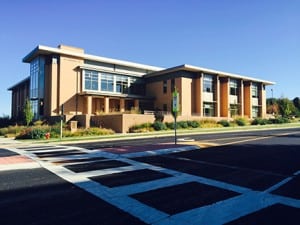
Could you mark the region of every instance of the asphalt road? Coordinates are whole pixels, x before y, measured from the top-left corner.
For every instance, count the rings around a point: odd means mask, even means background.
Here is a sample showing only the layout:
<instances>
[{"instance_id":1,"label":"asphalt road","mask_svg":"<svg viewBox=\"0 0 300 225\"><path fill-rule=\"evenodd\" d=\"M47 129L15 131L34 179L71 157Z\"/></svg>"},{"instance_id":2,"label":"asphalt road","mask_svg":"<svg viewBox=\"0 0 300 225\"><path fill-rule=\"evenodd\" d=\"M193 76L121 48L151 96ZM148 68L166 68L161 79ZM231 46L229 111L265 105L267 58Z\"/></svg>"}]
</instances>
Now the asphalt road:
<instances>
[{"instance_id":1,"label":"asphalt road","mask_svg":"<svg viewBox=\"0 0 300 225\"><path fill-rule=\"evenodd\" d=\"M294 132L298 136L300 128L293 128L291 129L274 129L266 130L248 131L228 132L222 133L194 134L179 134L178 139L193 139L196 141L203 143L209 142L210 143L223 145L226 144L231 144L253 142L257 142L262 139L267 139L271 137L282 136L287 136L284 134L288 134L292 135ZM102 140L85 143L65 144L68 146L74 146L81 147L89 149L96 149L106 147L115 147L127 145L138 145L149 144L170 143L174 143L174 135L164 137L162 136L153 137L141 138L121 140L103 141ZM288 139L288 142L283 141L283 144L299 144L299 140Z\"/></svg>"},{"instance_id":2,"label":"asphalt road","mask_svg":"<svg viewBox=\"0 0 300 225\"><path fill-rule=\"evenodd\" d=\"M215 134L187 135L179 138L191 138L201 145L205 143L206 148L188 151L183 149L175 153L146 154L137 156L117 155L107 150L126 145L143 146L147 144L172 142L174 137L154 138L134 140L77 144L65 146L17 146L12 149L20 153L29 155L40 163L41 167L33 169L0 171L0 224L10 225L15 224L135 224L175 225L195 224L228 224L232 225L263 224L282 225L299 224L300 206L300 128L286 129Z\"/></svg>"}]
</instances>

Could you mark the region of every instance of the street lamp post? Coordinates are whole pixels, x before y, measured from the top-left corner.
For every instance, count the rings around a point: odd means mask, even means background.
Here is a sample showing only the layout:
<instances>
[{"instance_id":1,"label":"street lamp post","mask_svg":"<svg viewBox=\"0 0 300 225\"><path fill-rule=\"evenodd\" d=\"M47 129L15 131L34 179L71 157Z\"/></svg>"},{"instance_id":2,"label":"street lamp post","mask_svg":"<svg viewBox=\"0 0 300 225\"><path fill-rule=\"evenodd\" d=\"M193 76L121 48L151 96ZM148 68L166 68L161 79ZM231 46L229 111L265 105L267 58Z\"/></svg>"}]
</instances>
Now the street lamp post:
<instances>
[{"instance_id":1,"label":"street lamp post","mask_svg":"<svg viewBox=\"0 0 300 225\"><path fill-rule=\"evenodd\" d=\"M274 117L274 102L273 93L273 89L271 89L272 103L271 101L272 109L272 114Z\"/></svg>"}]
</instances>

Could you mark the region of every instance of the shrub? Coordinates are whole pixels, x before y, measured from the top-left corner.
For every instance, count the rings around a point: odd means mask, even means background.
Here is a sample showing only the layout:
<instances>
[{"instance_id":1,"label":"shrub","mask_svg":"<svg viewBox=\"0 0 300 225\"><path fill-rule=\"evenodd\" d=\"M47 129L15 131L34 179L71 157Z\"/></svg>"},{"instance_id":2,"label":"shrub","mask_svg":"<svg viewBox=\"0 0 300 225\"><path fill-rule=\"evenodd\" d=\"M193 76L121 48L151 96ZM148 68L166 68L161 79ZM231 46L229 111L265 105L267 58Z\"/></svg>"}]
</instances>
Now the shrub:
<instances>
[{"instance_id":1,"label":"shrub","mask_svg":"<svg viewBox=\"0 0 300 225\"><path fill-rule=\"evenodd\" d=\"M255 118L251 123L251 125L265 125L270 123L270 120L261 118Z\"/></svg>"},{"instance_id":2,"label":"shrub","mask_svg":"<svg viewBox=\"0 0 300 225\"><path fill-rule=\"evenodd\" d=\"M194 121L196 120L192 121L187 121L189 127L196 128L200 127L200 125L201 125L199 121Z\"/></svg>"},{"instance_id":3,"label":"shrub","mask_svg":"<svg viewBox=\"0 0 300 225\"><path fill-rule=\"evenodd\" d=\"M13 134L17 134L21 132L22 129L23 131L24 127L25 126L9 126L8 129L8 133Z\"/></svg>"},{"instance_id":4,"label":"shrub","mask_svg":"<svg viewBox=\"0 0 300 225\"><path fill-rule=\"evenodd\" d=\"M270 120L273 124L277 124L290 123L290 120L288 118L284 117L277 117L279 118L271 119Z\"/></svg>"},{"instance_id":5,"label":"shrub","mask_svg":"<svg viewBox=\"0 0 300 225\"><path fill-rule=\"evenodd\" d=\"M8 134L8 128L1 128L0 131L0 136L4 136L4 135Z\"/></svg>"},{"instance_id":6,"label":"shrub","mask_svg":"<svg viewBox=\"0 0 300 225\"><path fill-rule=\"evenodd\" d=\"M217 123L223 126L224 127L229 127L230 126L230 122L226 120L221 120Z\"/></svg>"},{"instance_id":7,"label":"shrub","mask_svg":"<svg viewBox=\"0 0 300 225\"><path fill-rule=\"evenodd\" d=\"M220 127L222 126L215 121L216 120L210 119L203 119L205 120L201 120L201 128L213 128Z\"/></svg>"},{"instance_id":8,"label":"shrub","mask_svg":"<svg viewBox=\"0 0 300 225\"><path fill-rule=\"evenodd\" d=\"M158 131L162 130L166 130L167 128L165 124L161 122L157 121L153 123L153 126L154 130Z\"/></svg>"},{"instance_id":9,"label":"shrub","mask_svg":"<svg viewBox=\"0 0 300 225\"><path fill-rule=\"evenodd\" d=\"M233 121L239 126L243 126L247 125L247 120L245 118L239 117L241 118L237 118Z\"/></svg>"},{"instance_id":10,"label":"shrub","mask_svg":"<svg viewBox=\"0 0 300 225\"><path fill-rule=\"evenodd\" d=\"M63 137L74 137L91 136L96 136L105 135L114 134L114 131L110 129L103 128L91 127L92 128L83 129L79 129L75 132L72 132L68 130L64 130L63 133Z\"/></svg>"},{"instance_id":11,"label":"shrub","mask_svg":"<svg viewBox=\"0 0 300 225\"><path fill-rule=\"evenodd\" d=\"M85 129L84 134L87 135L105 135L114 134L114 131L110 129L102 128L94 127L90 127L92 128Z\"/></svg>"},{"instance_id":12,"label":"shrub","mask_svg":"<svg viewBox=\"0 0 300 225\"><path fill-rule=\"evenodd\" d=\"M187 121L179 121L178 123L177 121L178 128L183 128L184 129L188 128L188 124Z\"/></svg>"},{"instance_id":13,"label":"shrub","mask_svg":"<svg viewBox=\"0 0 300 225\"><path fill-rule=\"evenodd\" d=\"M129 128L129 132L132 133L139 133L151 131L153 130L152 124L150 123L142 123L144 124L136 125L135 125Z\"/></svg>"},{"instance_id":14,"label":"shrub","mask_svg":"<svg viewBox=\"0 0 300 225\"><path fill-rule=\"evenodd\" d=\"M44 129L39 128L36 128L32 129L32 130L30 134L31 135L31 139L42 139L46 136L44 135L48 132Z\"/></svg>"},{"instance_id":15,"label":"shrub","mask_svg":"<svg viewBox=\"0 0 300 225\"><path fill-rule=\"evenodd\" d=\"M175 123L173 122L166 122L165 124L167 128L173 130L175 127Z\"/></svg>"}]
</instances>

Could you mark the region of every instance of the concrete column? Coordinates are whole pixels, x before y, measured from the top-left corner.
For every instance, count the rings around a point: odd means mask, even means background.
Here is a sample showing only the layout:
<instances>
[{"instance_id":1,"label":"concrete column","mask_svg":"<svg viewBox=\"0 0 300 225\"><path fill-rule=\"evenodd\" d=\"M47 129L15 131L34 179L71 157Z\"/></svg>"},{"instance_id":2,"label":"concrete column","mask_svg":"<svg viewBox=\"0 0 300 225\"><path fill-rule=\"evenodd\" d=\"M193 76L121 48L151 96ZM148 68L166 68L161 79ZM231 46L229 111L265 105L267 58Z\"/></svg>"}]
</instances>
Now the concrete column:
<instances>
[{"instance_id":1,"label":"concrete column","mask_svg":"<svg viewBox=\"0 0 300 225\"><path fill-rule=\"evenodd\" d=\"M245 81L241 80L240 85L240 91L239 96L240 94L239 98L240 108L240 114L243 118L244 116L244 82Z\"/></svg>"},{"instance_id":2,"label":"concrete column","mask_svg":"<svg viewBox=\"0 0 300 225\"><path fill-rule=\"evenodd\" d=\"M121 98L120 101L120 112L125 112L125 99Z\"/></svg>"},{"instance_id":3,"label":"concrete column","mask_svg":"<svg viewBox=\"0 0 300 225\"><path fill-rule=\"evenodd\" d=\"M216 109L215 113L216 115L214 116L219 117L220 117L220 106L221 108L220 104L221 106L220 101L220 81L219 76L217 76L216 81L216 88L215 92L216 91L215 95L216 97L215 102L216 100Z\"/></svg>"},{"instance_id":4,"label":"concrete column","mask_svg":"<svg viewBox=\"0 0 300 225\"><path fill-rule=\"evenodd\" d=\"M104 113L109 113L109 97L104 97Z\"/></svg>"},{"instance_id":5,"label":"concrete column","mask_svg":"<svg viewBox=\"0 0 300 225\"><path fill-rule=\"evenodd\" d=\"M259 98L259 102L261 106L261 113L259 114L262 114L258 116L261 116L263 118L267 117L266 116L266 96L265 85L263 84L261 84L260 89Z\"/></svg>"},{"instance_id":6,"label":"concrete column","mask_svg":"<svg viewBox=\"0 0 300 225\"><path fill-rule=\"evenodd\" d=\"M203 77L204 77L203 73L201 73L200 80L200 86L199 88L200 96L199 100L200 104L200 117L203 117Z\"/></svg>"},{"instance_id":7,"label":"concrete column","mask_svg":"<svg viewBox=\"0 0 300 225\"><path fill-rule=\"evenodd\" d=\"M92 96L87 96L86 98L87 102L86 107L87 107L86 111L88 115L91 115L92 113Z\"/></svg>"}]
</instances>

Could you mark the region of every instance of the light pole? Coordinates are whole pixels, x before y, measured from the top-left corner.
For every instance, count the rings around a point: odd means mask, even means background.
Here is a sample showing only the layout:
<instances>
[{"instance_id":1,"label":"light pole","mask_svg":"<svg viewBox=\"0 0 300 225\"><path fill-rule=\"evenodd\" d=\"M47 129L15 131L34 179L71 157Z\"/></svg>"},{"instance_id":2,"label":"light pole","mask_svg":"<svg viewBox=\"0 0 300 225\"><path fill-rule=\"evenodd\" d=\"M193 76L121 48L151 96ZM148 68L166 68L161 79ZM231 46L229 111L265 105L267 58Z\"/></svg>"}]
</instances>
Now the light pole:
<instances>
[{"instance_id":1,"label":"light pole","mask_svg":"<svg viewBox=\"0 0 300 225\"><path fill-rule=\"evenodd\" d=\"M273 93L273 89L271 89L272 103L271 101L272 109L272 114L274 117L274 102Z\"/></svg>"}]
</instances>

